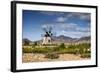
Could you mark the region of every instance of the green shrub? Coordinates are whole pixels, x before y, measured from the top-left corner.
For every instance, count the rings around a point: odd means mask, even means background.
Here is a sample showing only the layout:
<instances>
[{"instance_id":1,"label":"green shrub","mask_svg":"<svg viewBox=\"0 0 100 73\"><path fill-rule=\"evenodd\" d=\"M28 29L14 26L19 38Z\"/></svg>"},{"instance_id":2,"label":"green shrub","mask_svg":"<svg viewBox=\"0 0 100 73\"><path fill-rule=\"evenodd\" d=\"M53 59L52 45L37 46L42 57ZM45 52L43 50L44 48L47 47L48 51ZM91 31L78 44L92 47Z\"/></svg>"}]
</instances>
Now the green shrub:
<instances>
[{"instance_id":1,"label":"green shrub","mask_svg":"<svg viewBox=\"0 0 100 73\"><path fill-rule=\"evenodd\" d=\"M36 42L34 42L32 45L33 48L36 48L34 47L38 45L38 43Z\"/></svg>"},{"instance_id":2,"label":"green shrub","mask_svg":"<svg viewBox=\"0 0 100 73\"><path fill-rule=\"evenodd\" d=\"M69 45L68 48L68 53L75 54L80 54L89 53L91 52L87 50L90 48L90 43L83 43L81 44L73 45Z\"/></svg>"},{"instance_id":3,"label":"green shrub","mask_svg":"<svg viewBox=\"0 0 100 73\"><path fill-rule=\"evenodd\" d=\"M81 58L90 58L91 56L91 54L89 53L83 53L85 54L81 54Z\"/></svg>"},{"instance_id":4,"label":"green shrub","mask_svg":"<svg viewBox=\"0 0 100 73\"><path fill-rule=\"evenodd\" d=\"M89 50L88 49L90 48L90 44L89 43L85 43L74 45L66 45L63 43L58 46L51 47L53 46L49 47L51 46L48 47L48 46L43 47L45 46L42 47L38 47L38 44L37 47L35 43L31 48L29 47L27 47L23 48L23 53L53 53L54 52L63 54L64 53L75 54L79 54L83 56L83 54L90 53L92 52ZM36 46L36 47L35 48L35 46ZM67 47L66 48L66 46L67 46Z\"/></svg>"},{"instance_id":5,"label":"green shrub","mask_svg":"<svg viewBox=\"0 0 100 73\"><path fill-rule=\"evenodd\" d=\"M59 49L60 48L63 49L61 48L66 48L64 43L61 43L61 45L59 45Z\"/></svg>"},{"instance_id":6,"label":"green shrub","mask_svg":"<svg viewBox=\"0 0 100 73\"><path fill-rule=\"evenodd\" d=\"M31 48L23 48L22 52L23 50L23 53L32 53L33 49Z\"/></svg>"},{"instance_id":7,"label":"green shrub","mask_svg":"<svg viewBox=\"0 0 100 73\"><path fill-rule=\"evenodd\" d=\"M42 48L35 48L33 49L33 53L47 53L55 51L54 50L54 49L46 47Z\"/></svg>"},{"instance_id":8,"label":"green shrub","mask_svg":"<svg viewBox=\"0 0 100 73\"><path fill-rule=\"evenodd\" d=\"M58 54L50 53L48 54L47 55L46 53L45 58L53 59L55 59L59 58L59 55Z\"/></svg>"}]
</instances>

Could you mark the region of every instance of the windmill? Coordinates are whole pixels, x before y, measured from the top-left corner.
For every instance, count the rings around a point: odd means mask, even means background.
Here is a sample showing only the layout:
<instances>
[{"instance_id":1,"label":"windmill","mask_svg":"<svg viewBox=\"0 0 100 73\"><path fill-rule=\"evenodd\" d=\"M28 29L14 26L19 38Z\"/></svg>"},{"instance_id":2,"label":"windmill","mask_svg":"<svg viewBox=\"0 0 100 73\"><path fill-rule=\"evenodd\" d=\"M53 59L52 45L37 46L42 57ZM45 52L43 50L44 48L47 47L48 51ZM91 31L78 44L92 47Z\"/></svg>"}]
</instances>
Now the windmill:
<instances>
[{"instance_id":1,"label":"windmill","mask_svg":"<svg viewBox=\"0 0 100 73\"><path fill-rule=\"evenodd\" d=\"M52 40L53 32L52 31L52 27L51 26L47 26L43 28L43 30L45 33L44 32L43 37L42 44L51 44Z\"/></svg>"}]
</instances>

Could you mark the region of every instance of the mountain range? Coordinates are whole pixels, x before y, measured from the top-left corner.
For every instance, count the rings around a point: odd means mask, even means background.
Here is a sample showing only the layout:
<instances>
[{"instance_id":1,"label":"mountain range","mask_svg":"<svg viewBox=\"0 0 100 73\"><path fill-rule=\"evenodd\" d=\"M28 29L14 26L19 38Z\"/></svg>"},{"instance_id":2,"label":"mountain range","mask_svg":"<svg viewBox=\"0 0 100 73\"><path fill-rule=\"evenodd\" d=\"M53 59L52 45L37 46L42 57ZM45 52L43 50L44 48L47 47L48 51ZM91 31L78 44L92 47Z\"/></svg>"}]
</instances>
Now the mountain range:
<instances>
[{"instance_id":1,"label":"mountain range","mask_svg":"<svg viewBox=\"0 0 100 73\"><path fill-rule=\"evenodd\" d=\"M91 38L90 36L83 37L79 38L74 38L62 35L59 36L55 37L57 36L53 37L53 41L56 42L60 42L69 43L82 42L90 42Z\"/></svg>"},{"instance_id":2,"label":"mountain range","mask_svg":"<svg viewBox=\"0 0 100 73\"><path fill-rule=\"evenodd\" d=\"M62 35L58 36L53 36L52 38L52 42L57 43L71 43L84 42L90 42L91 41L91 37L89 36L78 38L74 38ZM22 40L24 41L23 42L27 41L30 42L34 42L26 38ZM39 42L43 40L36 40L38 41L33 41L35 42Z\"/></svg>"}]
</instances>

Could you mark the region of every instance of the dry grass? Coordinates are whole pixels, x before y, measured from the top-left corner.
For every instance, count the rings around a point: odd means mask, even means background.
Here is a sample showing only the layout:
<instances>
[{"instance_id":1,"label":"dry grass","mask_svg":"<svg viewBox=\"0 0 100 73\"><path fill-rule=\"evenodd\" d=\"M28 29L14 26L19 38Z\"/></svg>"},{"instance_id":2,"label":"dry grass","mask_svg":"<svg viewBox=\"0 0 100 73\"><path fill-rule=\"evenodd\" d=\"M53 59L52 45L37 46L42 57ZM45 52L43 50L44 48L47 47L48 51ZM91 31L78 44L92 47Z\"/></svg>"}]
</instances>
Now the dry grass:
<instances>
[{"instance_id":1,"label":"dry grass","mask_svg":"<svg viewBox=\"0 0 100 73\"><path fill-rule=\"evenodd\" d=\"M81 60L86 60L91 58L82 58L78 55L70 54L59 54L59 58L55 59L51 59L45 58L45 54L38 54L34 53L36 54L32 53L24 53L22 57L22 59L23 63L34 62L40 62L53 61L68 61Z\"/></svg>"}]
</instances>

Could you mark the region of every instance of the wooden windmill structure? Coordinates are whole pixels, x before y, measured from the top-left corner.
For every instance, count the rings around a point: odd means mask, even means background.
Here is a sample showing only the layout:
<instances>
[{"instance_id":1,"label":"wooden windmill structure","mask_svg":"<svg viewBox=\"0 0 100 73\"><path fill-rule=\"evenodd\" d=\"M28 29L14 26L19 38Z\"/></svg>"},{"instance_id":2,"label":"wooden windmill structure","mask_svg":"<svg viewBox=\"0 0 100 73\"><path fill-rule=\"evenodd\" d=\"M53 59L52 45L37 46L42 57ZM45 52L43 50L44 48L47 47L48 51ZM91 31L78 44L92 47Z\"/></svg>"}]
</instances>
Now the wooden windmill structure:
<instances>
[{"instance_id":1,"label":"wooden windmill structure","mask_svg":"<svg viewBox=\"0 0 100 73\"><path fill-rule=\"evenodd\" d=\"M44 28L43 29L45 33L44 32L43 37L42 44L51 44L52 40L53 33L52 32L52 27L49 26Z\"/></svg>"}]
</instances>

